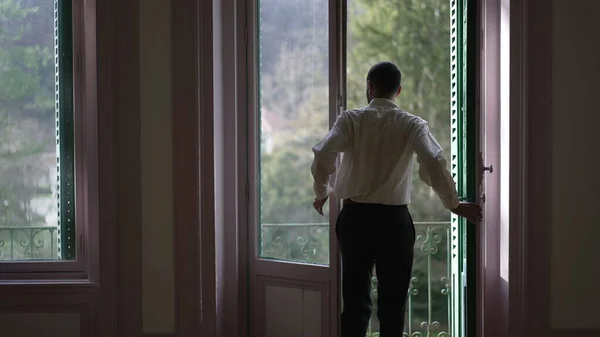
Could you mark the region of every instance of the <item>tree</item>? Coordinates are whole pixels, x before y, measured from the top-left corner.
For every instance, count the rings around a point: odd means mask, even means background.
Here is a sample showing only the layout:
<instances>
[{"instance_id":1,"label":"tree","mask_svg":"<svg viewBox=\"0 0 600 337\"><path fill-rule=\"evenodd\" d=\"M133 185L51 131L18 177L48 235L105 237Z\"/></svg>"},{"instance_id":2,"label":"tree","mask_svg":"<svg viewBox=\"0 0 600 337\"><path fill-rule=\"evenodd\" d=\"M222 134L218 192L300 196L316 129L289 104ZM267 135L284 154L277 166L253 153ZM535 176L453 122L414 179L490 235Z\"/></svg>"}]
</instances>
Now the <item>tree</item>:
<instances>
[{"instance_id":1,"label":"tree","mask_svg":"<svg viewBox=\"0 0 600 337\"><path fill-rule=\"evenodd\" d=\"M312 207L314 196L310 167L313 159L311 149L329 131L328 88L328 59L326 49L322 45L328 40L320 35L317 39L311 26L327 24L314 19L324 15L317 7L313 7L313 2L300 1L296 2L268 0L271 4L268 11L279 11L285 15L291 9L305 8L307 13L313 13L315 17L308 15L298 15L306 25L283 31L280 37L261 37L261 46L268 46L261 54L261 65L277 56L276 61L268 66L260 68L261 77L260 95L262 112L268 111L288 121L291 132L279 131L276 137L273 152L261 154L261 207L262 222L274 224L289 223L312 223L327 222L327 219L317 214ZM281 24L281 17L266 17L261 20L263 26L272 27L267 31L276 30ZM272 47L274 40L282 42L275 51ZM300 23L299 18L294 18L292 22ZM324 0L314 0L321 3L326 4ZM286 22L286 26L294 24Z\"/></svg>"},{"instance_id":2,"label":"tree","mask_svg":"<svg viewBox=\"0 0 600 337\"><path fill-rule=\"evenodd\" d=\"M263 247L269 246L274 257L327 264L329 260L329 245L328 212L323 216L317 214L312 205L314 194L310 168L313 158L311 147L315 144L327 133L329 122L327 85L315 88L311 98L299 107L297 119L291 122L291 132L281 136L272 153L263 155L261 161L262 165L261 190L262 224L306 224L303 226L263 228Z\"/></svg>"},{"instance_id":3,"label":"tree","mask_svg":"<svg viewBox=\"0 0 600 337\"><path fill-rule=\"evenodd\" d=\"M315 89L327 84L328 72L328 55L327 51L329 47L327 36L322 33L328 31L328 0L293 1L285 0L260 0L260 34L259 55L261 90L261 106L288 120L296 120L299 107L309 100Z\"/></svg>"},{"instance_id":4,"label":"tree","mask_svg":"<svg viewBox=\"0 0 600 337\"><path fill-rule=\"evenodd\" d=\"M278 137L272 152L261 154L261 187L262 223L280 224L328 222L312 210L311 203L314 198L310 168L312 157L311 147L324 137L328 130L328 117L327 48L310 48L312 41L310 15L315 13L306 7L315 3L310 1L263 0L265 10L261 14L261 106L287 119L292 127ZM365 105L365 77L369 68L377 62L387 60L397 63L403 71L403 92L398 100L401 107L427 120L433 132L449 157L450 139L450 102L449 3L445 0L349 0L347 90L348 108L356 108ZM433 227L419 226L413 276L419 279L413 284L420 292L413 296L413 320L426 320L428 308L440 323L438 330L446 330L447 296L443 292L446 287L443 277L447 275L447 235L443 226ZM415 221L449 221L449 214L431 188L420 181L415 171L412 197L411 212ZM297 243L292 239L303 234L296 227L276 232L262 230L265 238L279 244L282 237L288 237L285 246L291 253L276 252L272 256L287 259L303 259ZM326 263L328 237L324 231L313 243L313 247L320 247L320 254L314 260ZM428 276L432 281L432 303L428 303ZM325 1L319 0L320 9L327 8ZM313 65L313 59L321 60L322 64ZM430 274L427 267L430 263L433 269ZM427 250L436 247L437 251Z\"/></svg>"},{"instance_id":5,"label":"tree","mask_svg":"<svg viewBox=\"0 0 600 337\"><path fill-rule=\"evenodd\" d=\"M328 214L320 217L312 207L314 193L310 168L313 158L311 148L329 131L328 84L322 70L327 68L325 58L320 55L315 55L315 51L309 48L290 52L286 44L281 47L279 62L272 67L273 72L264 74L261 93L263 113L267 110L288 121L289 129L279 131L275 138L272 152L261 153L261 223L263 224L261 245L265 255L282 259L321 263L326 265L329 261L329 239ZM264 113L262 118L268 117Z\"/></svg>"},{"instance_id":6,"label":"tree","mask_svg":"<svg viewBox=\"0 0 600 337\"><path fill-rule=\"evenodd\" d=\"M293 132L281 136L272 153L261 156L262 170L261 188L262 194L262 218L264 223L310 223L327 222L329 218L318 215L311 206L314 199L313 180L310 170L313 155L310 149L328 133L329 120L327 87L322 85L314 90L314 95L298 108L298 117L290 123Z\"/></svg>"},{"instance_id":7,"label":"tree","mask_svg":"<svg viewBox=\"0 0 600 337\"><path fill-rule=\"evenodd\" d=\"M450 61L449 2L445 0L351 0L349 4L348 79L348 106L352 107L364 105L365 77L369 68L378 61L392 61L401 68L403 75L403 90L398 100L400 107L427 120L432 131L444 149L448 160L450 155ZM436 330L433 326L430 331L447 330L444 318L448 317L447 295L443 294L446 284L443 277L447 275L447 236L443 226L431 231L436 226L418 226L416 235L421 235L415 246L415 258L413 270L414 284L418 293L412 296L413 319L418 323L427 320L428 309L432 310L432 316L442 324ZM431 188L420 181L415 170L413 178L413 188L410 209L415 221L449 221L449 214ZM432 301L430 304L427 297L428 278L432 280ZM427 250L430 242L437 250ZM433 266L429 274L428 263Z\"/></svg>"},{"instance_id":8,"label":"tree","mask_svg":"<svg viewBox=\"0 0 600 337\"><path fill-rule=\"evenodd\" d=\"M449 2L445 0L351 0L349 4L349 29L347 83L348 107L364 106L365 78L370 67L379 61L392 61L401 68L403 75L402 84L403 90L398 100L400 107L427 120L433 133L445 150L446 156L449 156L450 140L450 118L449 105L450 99ZM448 213L430 187L420 182L415 171L411 210L416 221L440 221L448 219Z\"/></svg>"},{"instance_id":9,"label":"tree","mask_svg":"<svg viewBox=\"0 0 600 337\"><path fill-rule=\"evenodd\" d=\"M300 1L280 0L260 0L260 20L259 24L260 34L260 68L262 73L272 74L276 72L275 67L282 64L281 54L283 47L290 51L311 52L315 58L309 57L308 61L314 60L318 64L323 64L322 60L327 61L328 40L325 34L328 30L328 0L304 0ZM293 71L298 69L287 69Z\"/></svg>"},{"instance_id":10,"label":"tree","mask_svg":"<svg viewBox=\"0 0 600 337\"><path fill-rule=\"evenodd\" d=\"M306 102L312 99L316 92L323 90L327 91L327 63L321 52L310 49L303 49L283 44L280 48L278 61L274 64L272 72L268 72L261 69L261 107L266 109L287 120L297 120L299 111Z\"/></svg>"}]
</instances>

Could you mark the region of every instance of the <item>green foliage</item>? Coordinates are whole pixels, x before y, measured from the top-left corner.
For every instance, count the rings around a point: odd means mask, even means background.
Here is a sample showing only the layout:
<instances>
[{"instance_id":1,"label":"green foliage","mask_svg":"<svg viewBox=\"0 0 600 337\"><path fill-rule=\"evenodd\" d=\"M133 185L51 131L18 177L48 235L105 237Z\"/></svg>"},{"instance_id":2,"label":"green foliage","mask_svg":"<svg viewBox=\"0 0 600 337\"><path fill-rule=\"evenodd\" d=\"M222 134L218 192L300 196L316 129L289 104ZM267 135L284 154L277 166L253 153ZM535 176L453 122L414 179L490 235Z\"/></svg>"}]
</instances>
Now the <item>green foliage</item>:
<instances>
[{"instance_id":1,"label":"green foliage","mask_svg":"<svg viewBox=\"0 0 600 337\"><path fill-rule=\"evenodd\" d=\"M37 196L51 194L49 184L43 180L48 174L47 166L42 164L45 159L41 154L54 151L54 81L53 42L53 1L40 1L10 0L0 0L0 80L0 148L0 226L15 226L38 225L44 223L42 215L32 211L31 200Z\"/></svg>"},{"instance_id":2,"label":"green foliage","mask_svg":"<svg viewBox=\"0 0 600 337\"><path fill-rule=\"evenodd\" d=\"M357 107L365 104L365 76L371 66L379 61L391 61L399 66L403 75L402 84L403 90L397 101L400 107L427 120L433 133L445 150L446 155L449 156L450 142L450 118L449 105L450 99L449 2L445 0L351 0L349 4L349 26L347 84L348 107ZM411 209L415 221L448 221L449 215L431 189L419 180L415 170Z\"/></svg>"},{"instance_id":3,"label":"green foliage","mask_svg":"<svg viewBox=\"0 0 600 337\"><path fill-rule=\"evenodd\" d=\"M266 27L267 37L262 36L261 49L261 107L287 119L290 128L275 136L273 152L262 154L261 185L262 223L278 224L328 222L328 218L319 216L310 208L314 197L310 167L312 160L311 147L327 134L329 109L326 48L310 48L310 41L322 41L312 35L316 20L306 15L308 9L301 10L311 1L283 2L276 0L264 0L263 5L270 13L281 12L291 23L278 20L273 16L262 17L261 27ZM347 100L348 109L365 105L365 78L370 66L381 61L392 61L400 67L403 73L403 90L397 101L400 107L427 120L433 133L445 150L448 160L450 155L450 23L449 2L445 0L350 0L348 5ZM431 327L430 332L448 331L448 297L445 293L449 266L447 234L444 225L429 233L430 225L418 225L413 274L416 293L411 296L411 309L414 328L427 319L430 309L432 317L440 323L439 328ZM307 237L299 228L263 229L263 247L274 257L293 260L304 260L327 263L328 246L324 236L312 239L312 247L321 247L322 251L308 257L299 254L303 246L294 241L295 237ZM415 221L450 221L449 214L431 188L420 181L415 169L410 209ZM325 19L315 25L323 32ZM288 17L292 8L298 12L293 18ZM372 326L377 330L375 319Z\"/></svg>"},{"instance_id":4,"label":"green foliage","mask_svg":"<svg viewBox=\"0 0 600 337\"><path fill-rule=\"evenodd\" d=\"M448 159L450 152L450 79L449 2L445 0L354 0L349 3L348 80L348 107L364 105L365 99L365 75L373 64L380 61L391 61L399 66L403 74L402 84L403 90L397 100L400 107L427 120L433 133L444 148ZM448 265L447 237L444 231L438 232L440 241L436 246L437 250L435 254L428 254L421 249L436 238L432 233L428 236L424 226L417 226L417 235L424 235L416 243L413 276L416 280L413 285L419 292L411 296L413 317L417 325L426 318L430 309L434 318L444 325L448 318L447 295L441 294L446 285L442 278L446 276ZM410 209L415 221L449 221L449 215L431 188L419 180L415 169L413 180L413 189ZM432 298L430 303L426 291L429 285L431 281ZM441 326L442 331L448 327Z\"/></svg>"},{"instance_id":5,"label":"green foliage","mask_svg":"<svg viewBox=\"0 0 600 337\"><path fill-rule=\"evenodd\" d=\"M311 149L323 136L328 130L328 111L327 90L321 86L322 89L315 91L314 96L298 107L297 113L298 117L290 122L290 132L285 132L279 136L273 152L261 156L262 172L261 187L262 195L262 223L317 223L328 222L327 214L321 216L316 213L312 206L314 195L310 168L313 157Z\"/></svg>"},{"instance_id":6,"label":"green foliage","mask_svg":"<svg viewBox=\"0 0 600 337\"><path fill-rule=\"evenodd\" d=\"M429 123L432 131L449 156L450 139L449 86L449 3L444 0L355 0L349 2L349 21L347 85L348 108L364 106L365 77L368 70L374 63L384 60L389 60L399 65L403 72L403 91L398 100L399 105L410 112L425 118ZM323 72L327 61L326 53L321 49L321 56L316 59L314 50L308 48L291 50L286 41L286 33L293 36L293 41L299 45L306 44L305 40L313 37L305 34L304 40L298 38L299 33L286 31L279 38L280 47L276 64L261 68L261 106L290 121L293 126L287 136L279 139L273 153L262 155L263 222L272 223L305 221L312 222L319 219L306 214L313 199L312 180L309 171L312 155L309 149L327 133L328 100L328 84ZM449 215L431 188L420 181L415 170L411 209L415 221L448 221ZM280 22L273 19L262 19L262 26L272 32ZM272 1L263 5L272 11L278 8L285 13L287 6ZM305 32L309 32L313 22L311 18L306 18ZM274 56L263 50L261 58L272 60ZM267 41L260 44L271 48L272 43Z\"/></svg>"}]
</instances>

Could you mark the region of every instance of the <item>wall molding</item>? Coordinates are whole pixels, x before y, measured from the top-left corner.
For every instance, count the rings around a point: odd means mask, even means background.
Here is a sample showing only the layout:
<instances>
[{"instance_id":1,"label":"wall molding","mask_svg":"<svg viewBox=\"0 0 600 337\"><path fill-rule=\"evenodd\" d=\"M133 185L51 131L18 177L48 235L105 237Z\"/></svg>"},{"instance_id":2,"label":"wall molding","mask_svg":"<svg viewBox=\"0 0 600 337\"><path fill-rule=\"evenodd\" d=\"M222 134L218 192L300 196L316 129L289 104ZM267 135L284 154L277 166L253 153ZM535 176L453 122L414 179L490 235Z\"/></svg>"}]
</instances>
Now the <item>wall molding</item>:
<instances>
[{"instance_id":1,"label":"wall molding","mask_svg":"<svg viewBox=\"0 0 600 337\"><path fill-rule=\"evenodd\" d=\"M200 309L201 305L200 282L200 269L201 261L199 239L201 235L200 218L199 172L203 169L199 156L199 104L198 51L198 2L190 1L172 1L172 57L172 88L173 168L173 194L174 254L176 331L183 336L190 336L195 331L200 331Z\"/></svg>"},{"instance_id":2,"label":"wall molding","mask_svg":"<svg viewBox=\"0 0 600 337\"><path fill-rule=\"evenodd\" d=\"M526 78L525 88L527 100L526 106L528 115L526 130L529 153L527 179L527 190L526 198L528 209L525 225L521 230L527 249L523 256L526 270L524 300L524 314L518 323L526 335L544 337L549 335L550 320L550 264L551 238L549 229L551 200L551 120L548 114L551 110L552 84L552 2L543 0L527 0L527 10L525 15L526 43L528 50L525 56ZM520 319L515 316L514 321Z\"/></svg>"},{"instance_id":3,"label":"wall molding","mask_svg":"<svg viewBox=\"0 0 600 337\"><path fill-rule=\"evenodd\" d=\"M245 44L246 2L232 0L214 1L214 76L215 146L215 210L216 233L217 321L217 337L238 337L247 335L247 283L247 227L245 187L247 180L245 149L247 132L245 99L246 91L246 49Z\"/></svg>"},{"instance_id":4,"label":"wall molding","mask_svg":"<svg viewBox=\"0 0 600 337\"><path fill-rule=\"evenodd\" d=\"M172 2L172 109L173 113L174 231L176 290L176 331L180 337L196 336L200 334L207 337L213 337L216 333L216 289L215 278L216 272L215 243L214 186L213 88L213 45L212 1L182 0Z\"/></svg>"},{"instance_id":5,"label":"wall molding","mask_svg":"<svg viewBox=\"0 0 600 337\"><path fill-rule=\"evenodd\" d=\"M142 280L141 276L142 260L141 232L142 228L141 211L141 146L140 139L140 121L141 117L139 53L139 1L112 1L110 21L113 27L114 48L112 52L114 63L110 75L112 87L113 106L115 121L116 145L115 157L117 170L115 196L118 231L114 240L117 244L117 260L118 336L139 336L142 332Z\"/></svg>"},{"instance_id":6,"label":"wall molding","mask_svg":"<svg viewBox=\"0 0 600 337\"><path fill-rule=\"evenodd\" d=\"M528 75L529 50L528 41L528 10L527 1L510 0L503 0L510 4L509 13L510 78L509 127L510 133L509 156L509 202L508 233L509 247L507 252L501 250L501 256L509 256L501 264L501 269L503 264L508 265L508 307L503 308L508 319L508 336L521 336L526 322L523 318L526 313L526 292L528 251L527 244L529 223L528 218L530 201L528 197L531 186L528 182L530 166L529 156L530 150L530 112L527 105L528 99ZM504 10L501 4L500 13Z\"/></svg>"},{"instance_id":7,"label":"wall molding","mask_svg":"<svg viewBox=\"0 0 600 337\"><path fill-rule=\"evenodd\" d=\"M97 4L95 0L86 2L92 12L94 7L96 13L93 17L96 24L96 69L102 69L97 74L97 94L98 130L104 130L104 132L98 132L99 178L99 203L100 207L99 218L99 243L98 247L100 259L99 264L99 282L101 286L100 297L98 329L94 329L96 337L113 336L118 336L117 324L118 310L117 302L118 296L117 270L118 266L116 240L117 235L116 216L115 211L117 207L116 194L117 189L116 180L116 132L114 126L114 96L113 92L114 80L113 72L115 53L113 36L112 13L114 0L110 1L101 1ZM110 249L99 249L100 245Z\"/></svg>"},{"instance_id":8,"label":"wall molding","mask_svg":"<svg viewBox=\"0 0 600 337\"><path fill-rule=\"evenodd\" d=\"M216 266L215 217L214 182L215 178L214 171L215 164L214 157L214 109L213 50L213 6L212 1L199 1L199 20L196 20L196 30L198 45L195 51L196 56L194 60L198 65L199 87L199 109L195 111L199 116L199 148L201 168L199 175L199 184L195 188L200 190L200 246L201 264L194 267L200 268L201 279L200 302L202 309L200 313L201 327L200 333L206 337L215 337L217 332L217 321L216 314L217 310L216 291ZM194 331L189 335L197 336L199 331Z\"/></svg>"}]
</instances>

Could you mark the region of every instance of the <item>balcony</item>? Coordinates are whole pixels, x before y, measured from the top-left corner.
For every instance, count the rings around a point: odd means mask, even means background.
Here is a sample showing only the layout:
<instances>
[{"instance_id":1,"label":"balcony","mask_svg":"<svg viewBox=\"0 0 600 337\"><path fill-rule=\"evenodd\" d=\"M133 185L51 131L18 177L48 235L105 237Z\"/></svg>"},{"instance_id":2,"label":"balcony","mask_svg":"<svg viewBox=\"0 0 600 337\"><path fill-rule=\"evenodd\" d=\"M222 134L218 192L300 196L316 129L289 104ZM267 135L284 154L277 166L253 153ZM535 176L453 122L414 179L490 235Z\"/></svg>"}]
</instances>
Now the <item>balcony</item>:
<instances>
[{"instance_id":1,"label":"balcony","mask_svg":"<svg viewBox=\"0 0 600 337\"><path fill-rule=\"evenodd\" d=\"M58 243L57 238L58 230L56 226L0 226L0 261L46 260L53 260L57 259L57 245Z\"/></svg>"},{"instance_id":2,"label":"balcony","mask_svg":"<svg viewBox=\"0 0 600 337\"><path fill-rule=\"evenodd\" d=\"M449 328L451 308L450 285L450 249L449 244L450 222L416 222L415 226L417 234L413 272L407 305L407 318L405 336L411 337L432 336L442 337L449 336ZM329 264L329 223L306 223L304 224L262 224L262 256L283 260L320 264ZM48 260L57 259L57 226L0 226L0 261L23 260ZM379 327L375 309L372 318L367 337L378 337ZM373 286L372 291L373 308L376 309L377 297L377 281L375 276L372 281Z\"/></svg>"},{"instance_id":3,"label":"balcony","mask_svg":"<svg viewBox=\"0 0 600 337\"><path fill-rule=\"evenodd\" d=\"M416 222L415 227L417 236L415 246L415 256L412 279L408 294L406 325L404 336L411 337L433 336L445 337L450 335L451 310L450 243L450 222ZM262 256L275 259L307 263L324 264L329 264L329 223L305 223L303 224L262 224L261 242ZM379 337L379 326L376 315L377 291L377 279L373 276L372 283L372 289L373 313L367 337Z\"/></svg>"}]
</instances>

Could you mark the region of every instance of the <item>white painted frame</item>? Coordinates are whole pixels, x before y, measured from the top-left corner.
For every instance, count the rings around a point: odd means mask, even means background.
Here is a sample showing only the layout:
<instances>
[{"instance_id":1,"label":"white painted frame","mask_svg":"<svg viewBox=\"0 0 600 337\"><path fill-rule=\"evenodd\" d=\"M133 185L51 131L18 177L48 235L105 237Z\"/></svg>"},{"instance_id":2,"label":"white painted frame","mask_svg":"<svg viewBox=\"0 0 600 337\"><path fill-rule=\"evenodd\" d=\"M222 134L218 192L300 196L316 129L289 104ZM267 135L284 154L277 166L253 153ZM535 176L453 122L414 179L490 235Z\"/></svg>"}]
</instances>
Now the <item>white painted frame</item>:
<instances>
[{"instance_id":1,"label":"white painted frame","mask_svg":"<svg viewBox=\"0 0 600 337\"><path fill-rule=\"evenodd\" d=\"M237 187L242 188L248 203L241 204L241 208L248 207L240 213L246 214L246 231L240 228L239 232L246 235L240 246L240 256L247 255L241 259L248 263L250 269L246 277L251 290L255 284L252 275L271 275L276 277L309 281L319 280L333 290L325 292L324 302L327 309L323 311L322 322L330 322L329 326L323 326L323 335L337 335L337 325L339 313L339 258L337 240L335 233L335 223L341 204L337 201L330 201L330 266L321 266L290 262L265 260L258 257L258 229L257 198L251 194L257 192L258 184L254 177L258 177L258 139L259 125L256 117L258 92L256 51L257 31L256 23L258 2L254 0L246 0L245 4L244 43L248 53L239 58L243 63L238 63L238 71L243 72L246 76L238 93L238 110L238 115L246 116L247 130L245 137L248 141L246 147L238 150L246 153L239 155L246 159L245 184ZM330 109L329 113L330 127L334 123L340 111L338 98L342 96L343 70L339 52L343 42L339 22L342 16L342 0L329 0L329 78L330 82L329 103ZM247 306L252 302L262 308L257 292L251 292L246 294ZM248 315L249 321L258 322L264 319L257 310ZM250 337L259 331L251 331L250 324L247 324ZM239 171L244 171L244 166L237 166ZM241 289L248 286L240 284Z\"/></svg>"}]
</instances>

